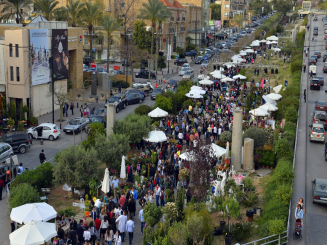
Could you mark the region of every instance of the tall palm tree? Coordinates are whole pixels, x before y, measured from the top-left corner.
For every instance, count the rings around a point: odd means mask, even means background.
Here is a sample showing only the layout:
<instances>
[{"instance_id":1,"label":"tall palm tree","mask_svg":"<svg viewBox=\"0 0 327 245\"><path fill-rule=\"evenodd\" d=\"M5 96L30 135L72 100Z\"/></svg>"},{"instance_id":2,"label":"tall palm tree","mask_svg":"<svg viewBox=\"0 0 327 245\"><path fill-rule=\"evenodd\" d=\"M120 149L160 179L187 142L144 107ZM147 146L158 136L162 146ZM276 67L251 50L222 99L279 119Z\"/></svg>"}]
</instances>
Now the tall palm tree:
<instances>
[{"instance_id":1,"label":"tall palm tree","mask_svg":"<svg viewBox=\"0 0 327 245\"><path fill-rule=\"evenodd\" d=\"M30 9L30 4L33 2L30 0L7 0L1 3L1 4L3 7L1 13L3 14L0 19L0 20L4 20L15 19L17 24L24 20L25 13L23 13L22 14L21 9Z\"/></svg>"},{"instance_id":2,"label":"tall palm tree","mask_svg":"<svg viewBox=\"0 0 327 245\"><path fill-rule=\"evenodd\" d=\"M95 3L87 2L86 2L84 7L81 12L82 14L82 22L88 29L88 33L90 45L90 60L91 64L93 60L92 51L92 37L94 33L94 27L97 22L101 19L102 14L102 10L101 10L99 5Z\"/></svg>"},{"instance_id":3,"label":"tall palm tree","mask_svg":"<svg viewBox=\"0 0 327 245\"><path fill-rule=\"evenodd\" d=\"M62 6L63 7L59 7L55 9L53 15L53 19L56 21L67 21L68 19L68 15L66 7Z\"/></svg>"},{"instance_id":4,"label":"tall palm tree","mask_svg":"<svg viewBox=\"0 0 327 245\"><path fill-rule=\"evenodd\" d=\"M75 0L68 0L67 6L68 20L72 27L74 27L78 26L81 22L81 14L84 7L84 3L83 3L79 0L73 1Z\"/></svg>"},{"instance_id":5,"label":"tall palm tree","mask_svg":"<svg viewBox=\"0 0 327 245\"><path fill-rule=\"evenodd\" d=\"M34 0L34 8L35 8L37 12L41 13L44 17L46 19L49 21L51 21L53 18L54 20L54 11L56 7L59 3L58 1L54 0Z\"/></svg>"}]
</instances>

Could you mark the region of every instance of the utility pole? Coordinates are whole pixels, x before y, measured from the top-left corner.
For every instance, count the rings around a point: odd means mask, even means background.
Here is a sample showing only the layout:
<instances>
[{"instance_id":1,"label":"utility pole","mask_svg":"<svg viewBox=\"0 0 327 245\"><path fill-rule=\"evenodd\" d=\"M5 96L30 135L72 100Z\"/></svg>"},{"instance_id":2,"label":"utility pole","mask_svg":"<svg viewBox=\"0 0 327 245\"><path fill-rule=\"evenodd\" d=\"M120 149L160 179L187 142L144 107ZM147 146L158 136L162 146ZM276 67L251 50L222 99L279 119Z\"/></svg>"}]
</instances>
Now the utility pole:
<instances>
[{"instance_id":1,"label":"utility pole","mask_svg":"<svg viewBox=\"0 0 327 245\"><path fill-rule=\"evenodd\" d=\"M196 18L195 27L196 31L195 29L196 33L195 38L195 46L198 47L197 44L197 37L198 39L197 32L198 27L197 24L197 17L198 15L197 10L197 6L195 7L196 9L195 13L196 11Z\"/></svg>"}]
</instances>

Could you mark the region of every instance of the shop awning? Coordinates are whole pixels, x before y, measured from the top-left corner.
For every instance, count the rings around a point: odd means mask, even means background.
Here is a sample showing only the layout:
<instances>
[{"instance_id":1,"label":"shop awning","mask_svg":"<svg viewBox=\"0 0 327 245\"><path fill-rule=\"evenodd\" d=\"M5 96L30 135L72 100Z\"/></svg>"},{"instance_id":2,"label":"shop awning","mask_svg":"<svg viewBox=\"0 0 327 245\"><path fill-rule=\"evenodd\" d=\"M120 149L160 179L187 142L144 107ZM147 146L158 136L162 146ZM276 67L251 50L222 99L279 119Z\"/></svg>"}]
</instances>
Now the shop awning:
<instances>
[{"instance_id":1,"label":"shop awning","mask_svg":"<svg viewBox=\"0 0 327 245\"><path fill-rule=\"evenodd\" d=\"M208 34L207 36L212 39L214 38L214 37Z\"/></svg>"}]
</instances>

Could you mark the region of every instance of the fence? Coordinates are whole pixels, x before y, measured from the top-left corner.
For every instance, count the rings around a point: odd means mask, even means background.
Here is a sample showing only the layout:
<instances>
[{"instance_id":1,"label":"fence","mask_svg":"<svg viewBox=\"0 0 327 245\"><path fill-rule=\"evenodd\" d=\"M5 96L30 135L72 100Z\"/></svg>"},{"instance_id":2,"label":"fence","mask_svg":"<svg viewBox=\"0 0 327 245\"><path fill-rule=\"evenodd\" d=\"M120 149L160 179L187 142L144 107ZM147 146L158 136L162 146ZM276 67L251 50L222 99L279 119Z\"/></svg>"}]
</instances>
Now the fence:
<instances>
[{"instance_id":1,"label":"fence","mask_svg":"<svg viewBox=\"0 0 327 245\"><path fill-rule=\"evenodd\" d=\"M258 240L243 244L241 245L259 245L276 244L280 245L289 243L288 242L288 230L287 230L280 234L278 234L272 235L264 238L258 239Z\"/></svg>"}]
</instances>

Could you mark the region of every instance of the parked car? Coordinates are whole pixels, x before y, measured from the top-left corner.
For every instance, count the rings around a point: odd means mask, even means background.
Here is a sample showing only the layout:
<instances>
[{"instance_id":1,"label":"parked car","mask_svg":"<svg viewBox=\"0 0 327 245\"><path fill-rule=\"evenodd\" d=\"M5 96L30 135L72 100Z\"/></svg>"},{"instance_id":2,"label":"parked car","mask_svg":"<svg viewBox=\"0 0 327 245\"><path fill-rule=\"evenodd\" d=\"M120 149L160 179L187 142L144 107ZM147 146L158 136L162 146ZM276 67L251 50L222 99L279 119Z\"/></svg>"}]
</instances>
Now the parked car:
<instances>
[{"instance_id":1,"label":"parked car","mask_svg":"<svg viewBox=\"0 0 327 245\"><path fill-rule=\"evenodd\" d=\"M128 96L130 94L140 94L142 98L145 98L145 93L135 89L131 89L133 90L129 90L125 91L125 95Z\"/></svg>"},{"instance_id":2,"label":"parked car","mask_svg":"<svg viewBox=\"0 0 327 245\"><path fill-rule=\"evenodd\" d=\"M190 79L194 78L194 74L193 71L189 70L190 71L186 71L183 76L184 79Z\"/></svg>"},{"instance_id":3,"label":"parked car","mask_svg":"<svg viewBox=\"0 0 327 245\"><path fill-rule=\"evenodd\" d=\"M211 57L211 55L206 53L206 54L203 55L204 62L205 61L206 61L210 59Z\"/></svg>"},{"instance_id":4,"label":"parked car","mask_svg":"<svg viewBox=\"0 0 327 245\"><path fill-rule=\"evenodd\" d=\"M312 198L313 203L316 203L327 204L327 180L323 179L319 179L317 178L312 181Z\"/></svg>"},{"instance_id":5,"label":"parked car","mask_svg":"<svg viewBox=\"0 0 327 245\"><path fill-rule=\"evenodd\" d=\"M207 68L208 64L209 66L209 61L208 60L204 60L201 65L202 66L206 68Z\"/></svg>"},{"instance_id":6,"label":"parked car","mask_svg":"<svg viewBox=\"0 0 327 245\"><path fill-rule=\"evenodd\" d=\"M310 133L309 138L310 136L310 142L315 141L323 142L324 144L325 138L325 134L324 125L315 123L309 126L311 130Z\"/></svg>"},{"instance_id":7,"label":"parked car","mask_svg":"<svg viewBox=\"0 0 327 245\"><path fill-rule=\"evenodd\" d=\"M93 112L92 110L92 114L98 115L101 114L105 113L106 115L107 111L107 108L97 108L96 110L95 108Z\"/></svg>"},{"instance_id":8,"label":"parked car","mask_svg":"<svg viewBox=\"0 0 327 245\"><path fill-rule=\"evenodd\" d=\"M144 101L144 97L142 97L142 95L138 93L139 94L135 93L130 93L127 95L126 96L127 105L129 105L138 103L142 103Z\"/></svg>"},{"instance_id":9,"label":"parked car","mask_svg":"<svg viewBox=\"0 0 327 245\"><path fill-rule=\"evenodd\" d=\"M147 95L148 97L148 95L153 89L152 84L151 86L147 83L135 83L137 84L133 84L131 88L127 88L125 91L126 94L127 91L134 90L138 90L144 93L146 97Z\"/></svg>"},{"instance_id":10,"label":"parked car","mask_svg":"<svg viewBox=\"0 0 327 245\"><path fill-rule=\"evenodd\" d=\"M105 69L102 67L97 67L97 73L106 73L106 69Z\"/></svg>"},{"instance_id":11,"label":"parked car","mask_svg":"<svg viewBox=\"0 0 327 245\"><path fill-rule=\"evenodd\" d=\"M327 72L327 65L324 65L323 70L324 74L325 73Z\"/></svg>"},{"instance_id":12,"label":"parked car","mask_svg":"<svg viewBox=\"0 0 327 245\"><path fill-rule=\"evenodd\" d=\"M88 118L75 117L65 126L63 130L66 134L69 133L75 133L75 134L79 133L86 128L86 125L90 122Z\"/></svg>"},{"instance_id":13,"label":"parked car","mask_svg":"<svg viewBox=\"0 0 327 245\"><path fill-rule=\"evenodd\" d=\"M197 54L198 53L194 50L189 50L191 51L186 51L185 54L185 56L196 56Z\"/></svg>"},{"instance_id":14,"label":"parked car","mask_svg":"<svg viewBox=\"0 0 327 245\"><path fill-rule=\"evenodd\" d=\"M193 70L189 67L183 67L179 72L179 76L183 76L184 75L186 71Z\"/></svg>"},{"instance_id":15,"label":"parked car","mask_svg":"<svg viewBox=\"0 0 327 245\"><path fill-rule=\"evenodd\" d=\"M17 151L22 154L26 153L27 149L29 149L31 146L30 140L28 135L26 132L22 131L18 131L16 132L9 132L2 136L0 140L0 142L6 143L10 145L11 146L13 151Z\"/></svg>"},{"instance_id":16,"label":"parked car","mask_svg":"<svg viewBox=\"0 0 327 245\"><path fill-rule=\"evenodd\" d=\"M183 64L188 63L187 59L185 58L181 58L179 59L174 61L174 64L178 66L182 66Z\"/></svg>"},{"instance_id":17,"label":"parked car","mask_svg":"<svg viewBox=\"0 0 327 245\"><path fill-rule=\"evenodd\" d=\"M326 111L327 111L327 102L322 100L317 100L315 103L315 110Z\"/></svg>"},{"instance_id":18,"label":"parked car","mask_svg":"<svg viewBox=\"0 0 327 245\"><path fill-rule=\"evenodd\" d=\"M0 163L5 162L6 159L14 155L13 149L12 148L9 144L5 143L0 143Z\"/></svg>"},{"instance_id":19,"label":"parked car","mask_svg":"<svg viewBox=\"0 0 327 245\"><path fill-rule=\"evenodd\" d=\"M196 56L195 63L196 64L201 64L202 63L204 59L203 60L203 56L198 56L197 58Z\"/></svg>"},{"instance_id":20,"label":"parked car","mask_svg":"<svg viewBox=\"0 0 327 245\"><path fill-rule=\"evenodd\" d=\"M95 122L98 122L103 124L106 129L106 120L107 116L105 114L101 114L99 115L91 115L89 118L90 123L86 125L85 131L88 132L89 130L90 125Z\"/></svg>"},{"instance_id":21,"label":"parked car","mask_svg":"<svg viewBox=\"0 0 327 245\"><path fill-rule=\"evenodd\" d=\"M115 72L113 73L118 74L123 74L125 73L121 70L115 70Z\"/></svg>"},{"instance_id":22,"label":"parked car","mask_svg":"<svg viewBox=\"0 0 327 245\"><path fill-rule=\"evenodd\" d=\"M117 94L112 95L109 100L108 103L115 103L116 105L116 113L118 113L121 109L125 109L127 104L127 103L126 99L125 94L121 93L117 93Z\"/></svg>"},{"instance_id":23,"label":"parked car","mask_svg":"<svg viewBox=\"0 0 327 245\"><path fill-rule=\"evenodd\" d=\"M160 88L155 88L152 93L151 96L151 100L155 100L156 96L156 95L160 94L158 95L162 94L163 90Z\"/></svg>"},{"instance_id":24,"label":"parked car","mask_svg":"<svg viewBox=\"0 0 327 245\"><path fill-rule=\"evenodd\" d=\"M317 89L315 90L320 90L320 83L319 79L315 79L315 78L311 80L310 85L310 90Z\"/></svg>"},{"instance_id":25,"label":"parked car","mask_svg":"<svg viewBox=\"0 0 327 245\"><path fill-rule=\"evenodd\" d=\"M149 74L148 70L140 70L140 72L136 73L135 72L135 77L138 78L143 78L147 79L149 78ZM155 79L156 77L155 73L153 72L151 72L150 77L150 79Z\"/></svg>"},{"instance_id":26,"label":"parked car","mask_svg":"<svg viewBox=\"0 0 327 245\"><path fill-rule=\"evenodd\" d=\"M324 126L326 130L327 124L327 116L326 111L315 110L313 114L312 122L313 124L316 123L324 125Z\"/></svg>"},{"instance_id":27,"label":"parked car","mask_svg":"<svg viewBox=\"0 0 327 245\"><path fill-rule=\"evenodd\" d=\"M177 88L179 84L177 80L173 79L169 79L171 80L168 80L167 85L174 86L172 87Z\"/></svg>"},{"instance_id":28,"label":"parked car","mask_svg":"<svg viewBox=\"0 0 327 245\"><path fill-rule=\"evenodd\" d=\"M60 130L57 126L56 124L47 123L43 123L38 126L27 129L27 132L31 140L32 138L39 139L48 139L51 141L58 139L61 134Z\"/></svg>"}]
</instances>

